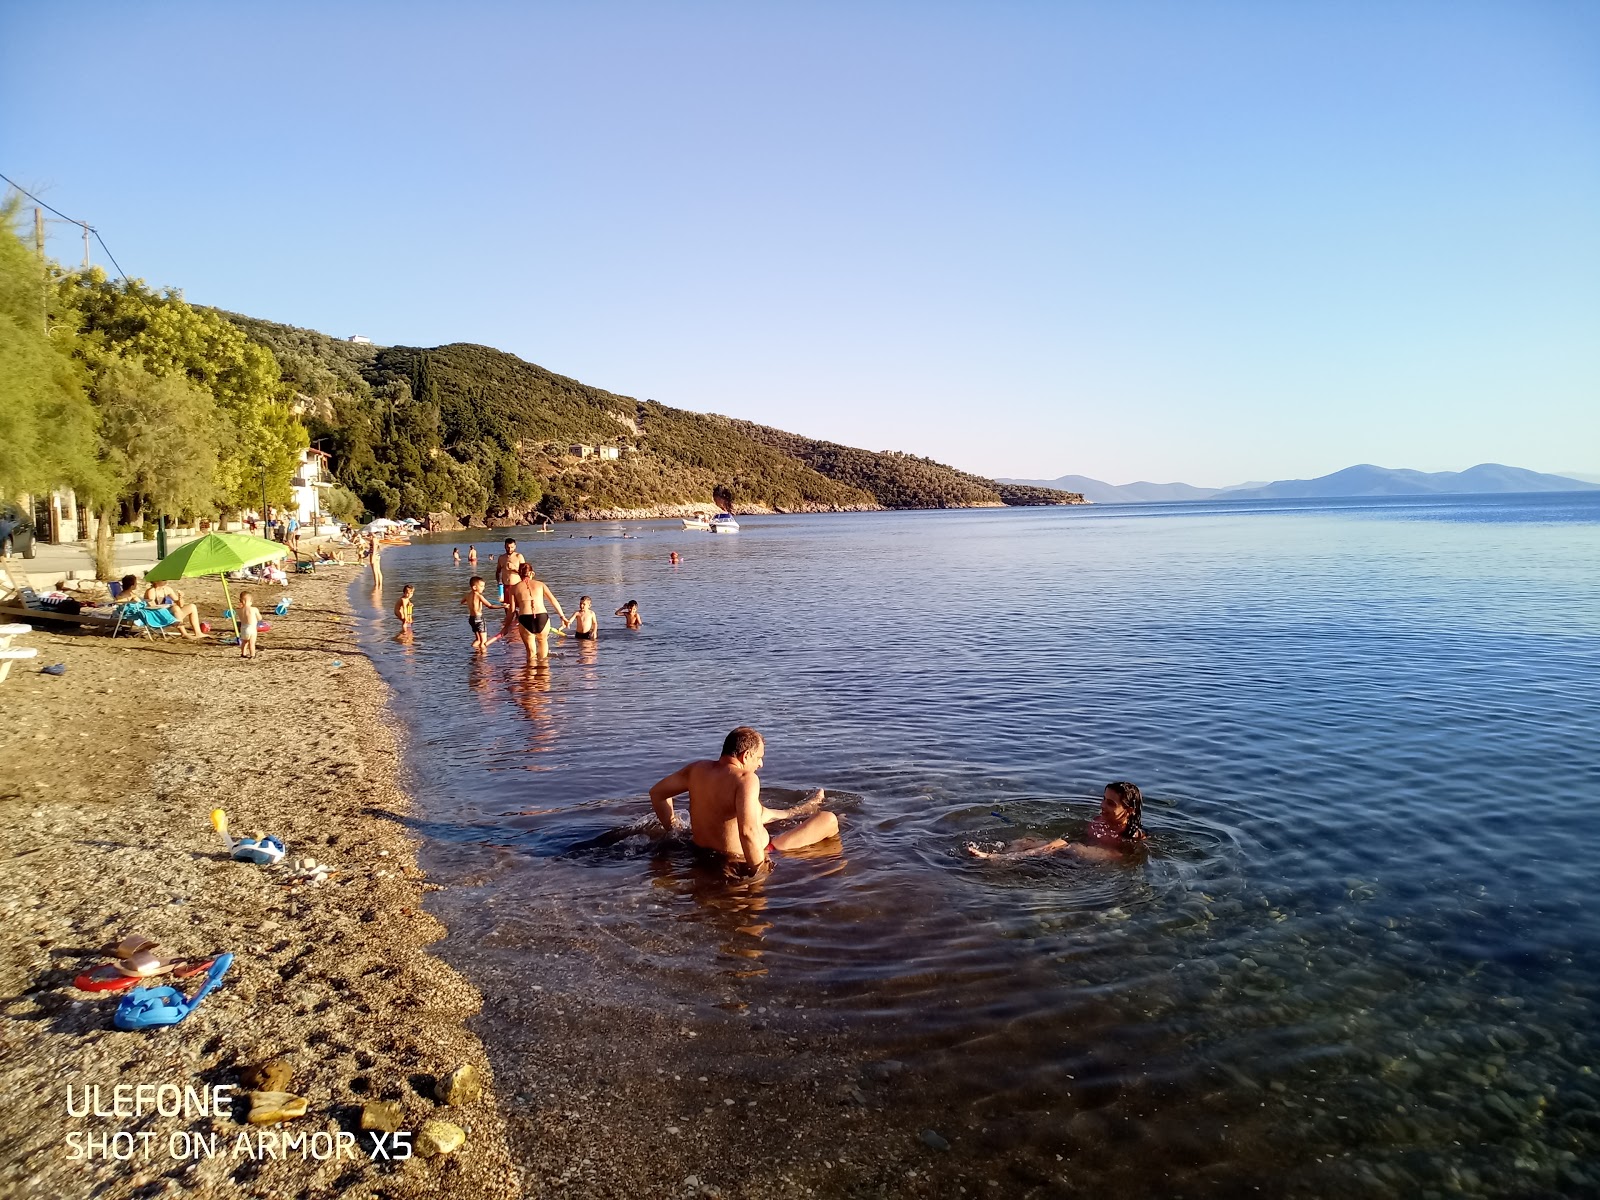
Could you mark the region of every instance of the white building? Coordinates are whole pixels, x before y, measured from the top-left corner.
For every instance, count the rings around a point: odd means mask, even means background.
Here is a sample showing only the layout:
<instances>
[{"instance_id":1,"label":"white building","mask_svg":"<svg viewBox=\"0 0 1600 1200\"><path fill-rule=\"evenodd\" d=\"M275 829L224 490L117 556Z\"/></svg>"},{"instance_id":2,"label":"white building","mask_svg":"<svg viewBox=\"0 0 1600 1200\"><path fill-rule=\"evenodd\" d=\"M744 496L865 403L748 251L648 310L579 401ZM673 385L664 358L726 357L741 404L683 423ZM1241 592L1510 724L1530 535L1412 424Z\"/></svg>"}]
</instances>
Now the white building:
<instances>
[{"instance_id":1,"label":"white building","mask_svg":"<svg viewBox=\"0 0 1600 1200\"><path fill-rule=\"evenodd\" d=\"M327 518L321 499L321 493L334 485L328 466L329 455L312 447L301 451L300 461L291 480L292 503L294 514L302 525L314 526Z\"/></svg>"}]
</instances>

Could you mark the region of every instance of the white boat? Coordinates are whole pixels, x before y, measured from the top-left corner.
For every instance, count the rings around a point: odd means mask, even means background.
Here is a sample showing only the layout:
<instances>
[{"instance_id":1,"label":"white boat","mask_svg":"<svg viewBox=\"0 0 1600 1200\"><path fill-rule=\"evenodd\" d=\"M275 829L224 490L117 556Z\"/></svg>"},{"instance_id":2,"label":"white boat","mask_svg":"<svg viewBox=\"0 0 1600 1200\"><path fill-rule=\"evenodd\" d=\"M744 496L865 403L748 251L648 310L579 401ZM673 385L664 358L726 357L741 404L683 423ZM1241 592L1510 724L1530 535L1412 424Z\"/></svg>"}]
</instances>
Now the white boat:
<instances>
[{"instance_id":1,"label":"white boat","mask_svg":"<svg viewBox=\"0 0 1600 1200\"><path fill-rule=\"evenodd\" d=\"M682 525L685 530L709 531L711 528L710 522L703 516L695 515L697 516L682 518Z\"/></svg>"},{"instance_id":2,"label":"white boat","mask_svg":"<svg viewBox=\"0 0 1600 1200\"><path fill-rule=\"evenodd\" d=\"M710 519L709 528L715 533L735 533L739 531L739 526L732 514L728 513L720 513Z\"/></svg>"}]
</instances>

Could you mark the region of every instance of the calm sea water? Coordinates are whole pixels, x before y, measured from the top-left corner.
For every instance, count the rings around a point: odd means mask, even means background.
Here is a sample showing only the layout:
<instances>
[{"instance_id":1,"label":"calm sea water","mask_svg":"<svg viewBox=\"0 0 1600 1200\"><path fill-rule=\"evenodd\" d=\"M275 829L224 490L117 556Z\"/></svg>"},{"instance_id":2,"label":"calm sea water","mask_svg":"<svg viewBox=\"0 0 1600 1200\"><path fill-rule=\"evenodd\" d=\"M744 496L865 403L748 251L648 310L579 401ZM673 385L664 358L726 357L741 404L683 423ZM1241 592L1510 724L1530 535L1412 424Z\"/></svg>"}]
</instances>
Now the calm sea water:
<instances>
[{"instance_id":1,"label":"calm sea water","mask_svg":"<svg viewBox=\"0 0 1600 1200\"><path fill-rule=\"evenodd\" d=\"M440 538L385 554L388 605L405 581L418 585L415 640L391 642L392 620L370 608L368 640L405 723L427 868L440 880L451 960L491 982L568 920L617 997L805 1007L868 1059L892 1059L917 1075L919 1102L1006 1128L1018 1157L1076 1147L1076 1182L1117 1195L1263 1184L1288 1195L1563 1194L1600 1188L1600 919L1594 903L1600 844L1600 493L1492 498L1147 506L748 518L737 537L682 532L665 524L565 526L521 543L568 609L586 592L603 618L598 645L561 642L548 671L527 671L519 648L474 661L460 599L469 573ZM660 859L643 833L648 785L745 722L765 732L771 804L798 788L826 787L846 824L838 852L785 859L766 882L731 903L685 865ZM1126 777L1144 788L1151 853L1137 865L981 864L960 854L963 842L1081 830L1105 782ZM611 610L637 598L646 627L629 634Z\"/></svg>"}]
</instances>

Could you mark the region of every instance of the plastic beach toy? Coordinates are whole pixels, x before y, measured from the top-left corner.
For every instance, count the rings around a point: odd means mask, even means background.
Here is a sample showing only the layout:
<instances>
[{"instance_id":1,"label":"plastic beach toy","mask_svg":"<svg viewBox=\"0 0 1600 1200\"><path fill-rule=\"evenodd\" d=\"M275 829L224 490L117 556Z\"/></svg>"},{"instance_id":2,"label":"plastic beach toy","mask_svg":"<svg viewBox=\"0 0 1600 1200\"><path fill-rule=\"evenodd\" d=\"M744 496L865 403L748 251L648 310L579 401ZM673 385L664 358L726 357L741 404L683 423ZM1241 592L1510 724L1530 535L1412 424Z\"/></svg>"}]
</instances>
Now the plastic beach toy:
<instances>
[{"instance_id":1,"label":"plastic beach toy","mask_svg":"<svg viewBox=\"0 0 1600 1200\"><path fill-rule=\"evenodd\" d=\"M253 862L259 865L274 865L282 860L286 852L285 846L281 839L271 835L265 836L258 835L254 838L242 838L235 841L231 852L234 859Z\"/></svg>"},{"instance_id":2,"label":"plastic beach toy","mask_svg":"<svg viewBox=\"0 0 1600 1200\"><path fill-rule=\"evenodd\" d=\"M293 601L291 596L285 596L279 600L274 610L274 614L278 616L286 616Z\"/></svg>"},{"instance_id":3,"label":"plastic beach toy","mask_svg":"<svg viewBox=\"0 0 1600 1200\"><path fill-rule=\"evenodd\" d=\"M274 865L282 860L286 852L285 844L280 838L270 835L264 836L258 833L254 837L234 838L229 832L227 814L222 808L212 810L210 821L234 859L253 862L259 865Z\"/></svg>"},{"instance_id":4,"label":"plastic beach toy","mask_svg":"<svg viewBox=\"0 0 1600 1200\"><path fill-rule=\"evenodd\" d=\"M233 960L232 953L225 953L216 959L200 988L192 998L185 997L183 993L172 987L136 988L123 999L116 1010L113 1022L117 1029L132 1031L181 1023L222 980Z\"/></svg>"},{"instance_id":5,"label":"plastic beach toy","mask_svg":"<svg viewBox=\"0 0 1600 1200\"><path fill-rule=\"evenodd\" d=\"M125 963L108 964L79 974L74 980L74 987L88 992L112 992L125 990L144 979L170 974L177 978L188 978L210 968L217 961L213 957L194 963L153 959L152 955L149 959L131 958Z\"/></svg>"}]
</instances>

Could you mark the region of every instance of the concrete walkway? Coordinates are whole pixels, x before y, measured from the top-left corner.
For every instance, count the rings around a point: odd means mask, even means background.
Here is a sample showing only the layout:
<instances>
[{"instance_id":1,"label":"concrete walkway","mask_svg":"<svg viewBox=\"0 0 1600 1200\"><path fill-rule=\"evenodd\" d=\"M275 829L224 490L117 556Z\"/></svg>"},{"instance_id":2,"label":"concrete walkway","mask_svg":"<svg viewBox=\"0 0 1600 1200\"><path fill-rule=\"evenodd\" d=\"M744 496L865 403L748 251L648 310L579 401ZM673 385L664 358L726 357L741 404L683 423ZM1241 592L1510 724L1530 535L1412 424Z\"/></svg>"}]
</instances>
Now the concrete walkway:
<instances>
[{"instance_id":1,"label":"concrete walkway","mask_svg":"<svg viewBox=\"0 0 1600 1200\"><path fill-rule=\"evenodd\" d=\"M0 566L18 568L29 577L37 588L51 588L80 571L79 579L94 579L94 565L92 547L87 543L72 543L50 544L35 541L33 558L26 558L16 555L0 560ZM117 575L131 572L142 574L158 561L155 541L133 543L114 546Z\"/></svg>"}]
</instances>

